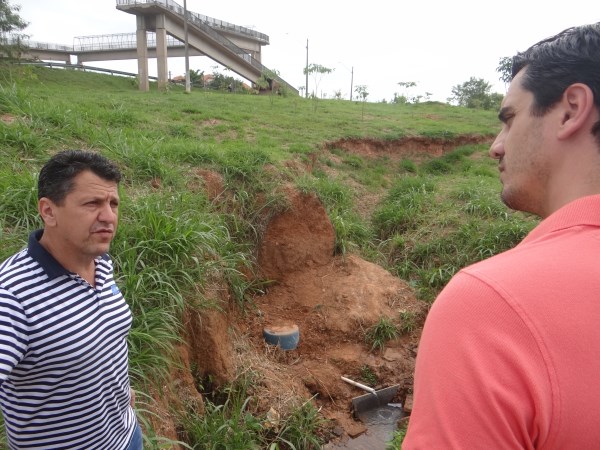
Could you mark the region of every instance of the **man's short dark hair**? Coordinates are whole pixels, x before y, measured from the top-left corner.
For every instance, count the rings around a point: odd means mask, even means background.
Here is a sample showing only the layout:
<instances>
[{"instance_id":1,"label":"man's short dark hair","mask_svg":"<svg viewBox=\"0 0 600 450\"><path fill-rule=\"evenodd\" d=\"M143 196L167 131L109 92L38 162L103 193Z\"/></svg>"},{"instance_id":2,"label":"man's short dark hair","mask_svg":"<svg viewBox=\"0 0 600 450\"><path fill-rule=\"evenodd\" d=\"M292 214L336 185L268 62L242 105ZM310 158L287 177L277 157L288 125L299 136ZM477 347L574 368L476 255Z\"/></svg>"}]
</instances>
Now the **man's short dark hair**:
<instances>
[{"instance_id":1,"label":"man's short dark hair","mask_svg":"<svg viewBox=\"0 0 600 450\"><path fill-rule=\"evenodd\" d=\"M586 85L593 91L595 108L600 112L600 23L571 27L552 37L543 40L535 44L525 51L519 53L513 57L512 66L512 78L523 69L526 69L522 79L522 87L533 93L534 101L532 113L538 116L542 116L559 101L566 88L575 83L581 83ZM600 121L594 125L592 132L600 142Z\"/></svg>"},{"instance_id":2,"label":"man's short dark hair","mask_svg":"<svg viewBox=\"0 0 600 450\"><path fill-rule=\"evenodd\" d=\"M89 151L77 150L67 150L58 153L51 157L49 161L43 166L40 172L38 182L38 199L45 197L57 204L61 204L67 195L73 188L75 177L85 171L90 171L102 179L119 183L121 179L121 173L116 165L101 154Z\"/></svg>"}]
</instances>

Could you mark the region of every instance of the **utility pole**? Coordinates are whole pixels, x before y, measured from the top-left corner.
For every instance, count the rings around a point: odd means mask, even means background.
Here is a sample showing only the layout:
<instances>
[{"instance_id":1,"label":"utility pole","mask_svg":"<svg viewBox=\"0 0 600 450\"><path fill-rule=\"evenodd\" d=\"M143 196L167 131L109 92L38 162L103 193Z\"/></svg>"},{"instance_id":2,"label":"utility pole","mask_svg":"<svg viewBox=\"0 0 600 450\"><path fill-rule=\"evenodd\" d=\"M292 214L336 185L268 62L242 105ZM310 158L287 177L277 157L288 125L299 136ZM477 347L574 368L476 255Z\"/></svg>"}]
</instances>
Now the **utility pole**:
<instances>
[{"instance_id":1,"label":"utility pole","mask_svg":"<svg viewBox=\"0 0 600 450\"><path fill-rule=\"evenodd\" d=\"M306 77L305 94L305 98L308 98L308 40L307 38L306 49L306 65L305 69Z\"/></svg>"},{"instance_id":2,"label":"utility pole","mask_svg":"<svg viewBox=\"0 0 600 450\"><path fill-rule=\"evenodd\" d=\"M185 61L185 92L190 94L191 88L190 78L189 59L188 33L188 25L187 0L184 0L184 27Z\"/></svg>"},{"instance_id":3,"label":"utility pole","mask_svg":"<svg viewBox=\"0 0 600 450\"><path fill-rule=\"evenodd\" d=\"M338 63L342 65L345 69L351 72L351 84L349 97L350 101L352 101L353 91L353 74L354 70L353 65L349 70L342 61L338 61Z\"/></svg>"},{"instance_id":4,"label":"utility pole","mask_svg":"<svg viewBox=\"0 0 600 450\"><path fill-rule=\"evenodd\" d=\"M350 97L350 101L352 101L353 84L353 67L352 65L351 74L351 82Z\"/></svg>"}]
</instances>

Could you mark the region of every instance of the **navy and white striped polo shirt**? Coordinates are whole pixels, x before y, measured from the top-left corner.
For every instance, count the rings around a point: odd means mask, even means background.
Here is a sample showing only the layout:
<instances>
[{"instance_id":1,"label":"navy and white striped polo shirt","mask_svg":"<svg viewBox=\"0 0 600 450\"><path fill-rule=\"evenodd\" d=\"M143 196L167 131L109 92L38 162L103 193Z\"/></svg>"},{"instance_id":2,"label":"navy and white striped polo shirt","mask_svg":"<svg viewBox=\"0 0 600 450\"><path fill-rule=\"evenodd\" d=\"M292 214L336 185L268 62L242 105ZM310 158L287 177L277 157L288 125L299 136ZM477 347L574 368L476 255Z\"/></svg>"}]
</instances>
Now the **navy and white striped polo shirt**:
<instances>
[{"instance_id":1,"label":"navy and white striped polo shirt","mask_svg":"<svg viewBox=\"0 0 600 450\"><path fill-rule=\"evenodd\" d=\"M0 265L0 400L10 447L16 449L80 449L119 450L127 448L135 427L135 415L130 403L127 336L132 322L131 312L114 281L112 263L107 255L96 260L95 289L78 275L65 270L38 242L43 230L30 234L28 248L11 257Z\"/></svg>"}]
</instances>

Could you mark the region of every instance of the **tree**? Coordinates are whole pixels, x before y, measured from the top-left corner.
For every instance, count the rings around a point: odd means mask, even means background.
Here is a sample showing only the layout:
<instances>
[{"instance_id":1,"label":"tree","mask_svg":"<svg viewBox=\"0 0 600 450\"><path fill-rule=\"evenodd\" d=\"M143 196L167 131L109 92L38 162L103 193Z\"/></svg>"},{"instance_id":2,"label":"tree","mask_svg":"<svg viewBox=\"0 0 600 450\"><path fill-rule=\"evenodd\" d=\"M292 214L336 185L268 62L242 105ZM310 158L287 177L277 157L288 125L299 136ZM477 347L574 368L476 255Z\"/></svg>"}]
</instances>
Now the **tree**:
<instances>
[{"instance_id":1,"label":"tree","mask_svg":"<svg viewBox=\"0 0 600 450\"><path fill-rule=\"evenodd\" d=\"M394 97L392 101L393 103L398 104L415 103L419 103L421 96L415 96L409 97L408 91L412 88L417 86L417 83L412 81L406 82L398 82L397 84L406 90L403 94L394 93Z\"/></svg>"},{"instance_id":2,"label":"tree","mask_svg":"<svg viewBox=\"0 0 600 450\"><path fill-rule=\"evenodd\" d=\"M362 117L364 120L364 111L366 100L369 94L367 90L367 86L365 85L357 85L355 88L355 92L356 92L359 98L361 98L362 102Z\"/></svg>"},{"instance_id":3,"label":"tree","mask_svg":"<svg viewBox=\"0 0 600 450\"><path fill-rule=\"evenodd\" d=\"M461 85L457 85L452 88L452 92L453 96L448 99L451 102L456 102L459 106L463 106L469 108L498 109L503 96L500 94L490 92L491 86L489 83L482 79L477 79L472 77Z\"/></svg>"},{"instance_id":4,"label":"tree","mask_svg":"<svg viewBox=\"0 0 600 450\"><path fill-rule=\"evenodd\" d=\"M189 72L189 76L190 82L192 86L204 87L204 71L190 69Z\"/></svg>"},{"instance_id":5,"label":"tree","mask_svg":"<svg viewBox=\"0 0 600 450\"><path fill-rule=\"evenodd\" d=\"M499 81L500 80L506 84L510 83L512 79L512 58L508 57L503 57L499 59L499 64L496 70L500 75Z\"/></svg>"},{"instance_id":6,"label":"tree","mask_svg":"<svg viewBox=\"0 0 600 450\"><path fill-rule=\"evenodd\" d=\"M205 87L216 90L234 92L239 91L242 86L242 81L238 80L231 76L227 76L221 73L215 71L213 74L213 78L209 82L205 83Z\"/></svg>"},{"instance_id":7,"label":"tree","mask_svg":"<svg viewBox=\"0 0 600 450\"><path fill-rule=\"evenodd\" d=\"M306 66L303 70L304 75L312 75L315 82L315 88L313 92L314 97L318 96L318 86L323 75L331 73L335 69L328 68L319 64L310 63L307 67Z\"/></svg>"},{"instance_id":8,"label":"tree","mask_svg":"<svg viewBox=\"0 0 600 450\"><path fill-rule=\"evenodd\" d=\"M23 40L28 38L28 35L17 33L27 27L28 23L21 18L18 13L20 9L20 5L10 5L7 0L0 0L0 53L10 58L18 58L25 47L22 43Z\"/></svg>"}]
</instances>

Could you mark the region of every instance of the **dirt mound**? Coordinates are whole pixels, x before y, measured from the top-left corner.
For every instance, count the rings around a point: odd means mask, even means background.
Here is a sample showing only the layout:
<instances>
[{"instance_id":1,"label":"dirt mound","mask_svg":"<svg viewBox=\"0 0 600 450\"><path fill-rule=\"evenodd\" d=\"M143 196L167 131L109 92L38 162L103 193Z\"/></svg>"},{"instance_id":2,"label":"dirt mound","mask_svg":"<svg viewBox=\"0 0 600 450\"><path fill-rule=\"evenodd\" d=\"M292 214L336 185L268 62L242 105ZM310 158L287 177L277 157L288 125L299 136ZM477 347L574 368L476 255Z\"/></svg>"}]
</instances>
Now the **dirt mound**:
<instances>
[{"instance_id":1,"label":"dirt mound","mask_svg":"<svg viewBox=\"0 0 600 450\"><path fill-rule=\"evenodd\" d=\"M287 195L290 203L290 207L287 212L275 216L269 223L260 246L258 260L262 277L273 280L282 280L294 272L311 267L327 264L332 258L335 242L335 233L332 225L323 206L314 194L305 194L289 191Z\"/></svg>"}]
</instances>

